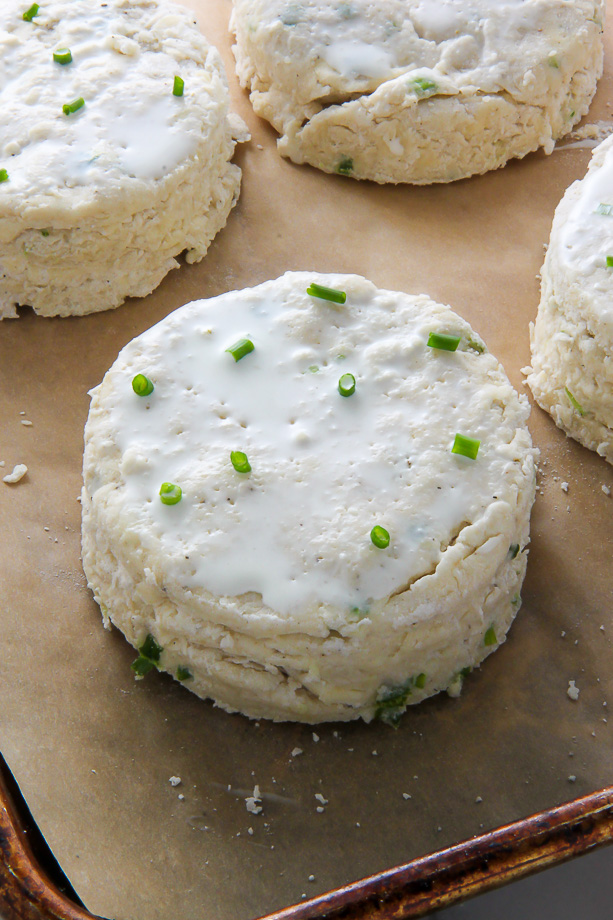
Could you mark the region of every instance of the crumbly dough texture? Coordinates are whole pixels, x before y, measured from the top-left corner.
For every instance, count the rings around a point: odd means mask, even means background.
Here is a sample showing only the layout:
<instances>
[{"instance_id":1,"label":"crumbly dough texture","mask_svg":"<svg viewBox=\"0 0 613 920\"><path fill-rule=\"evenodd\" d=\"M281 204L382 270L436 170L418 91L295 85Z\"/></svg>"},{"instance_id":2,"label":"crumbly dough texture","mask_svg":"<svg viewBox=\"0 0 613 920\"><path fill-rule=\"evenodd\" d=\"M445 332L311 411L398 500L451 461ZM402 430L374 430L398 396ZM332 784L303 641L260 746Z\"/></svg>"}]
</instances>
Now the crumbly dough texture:
<instances>
[{"instance_id":1,"label":"crumbly dough texture","mask_svg":"<svg viewBox=\"0 0 613 920\"><path fill-rule=\"evenodd\" d=\"M532 358L527 380L537 402L568 435L613 463L613 266L606 263L613 260L613 136L594 149L586 178L572 183L555 211L550 240L541 274L541 298L535 323L530 328Z\"/></svg>"},{"instance_id":2,"label":"crumbly dough texture","mask_svg":"<svg viewBox=\"0 0 613 920\"><path fill-rule=\"evenodd\" d=\"M541 147L550 154L556 140L566 134L586 114L602 70L604 0L486 0L387 0L377 4L364 0L234 0L231 20L239 81L249 92L255 112L270 122L279 133L278 151L297 163L308 163L322 170L383 183L417 183L447 182L494 169Z\"/></svg>"},{"instance_id":3,"label":"crumbly dough texture","mask_svg":"<svg viewBox=\"0 0 613 920\"><path fill-rule=\"evenodd\" d=\"M101 6L88 0L47 0L30 23L22 18L27 5L19 0L4 0L0 33L0 165L9 175L0 185L0 318L17 316L16 305L30 305L42 316L81 314L117 307L128 296L147 296L177 263L176 256L185 250L188 263L201 260L215 234L223 227L240 191L240 169L230 162L236 141L247 138L243 121L230 114L226 79L218 52L207 44L188 10L162 0L110 0ZM63 65L53 60L53 52L69 48L73 61ZM173 96L174 75L184 79L184 96ZM68 115L62 107L82 97L85 105Z\"/></svg>"},{"instance_id":4,"label":"crumbly dough texture","mask_svg":"<svg viewBox=\"0 0 613 920\"><path fill-rule=\"evenodd\" d=\"M528 403L513 390L501 367L462 318L426 297L380 290L360 276L290 273L259 286L186 305L124 348L93 396L85 434L83 509L83 566L106 625L115 624L138 650L151 635L162 650L157 666L225 709L253 717L310 722L381 718L394 723L406 707L442 690L458 695L465 675L503 642L518 608L527 559L530 512L535 493L535 454L527 427ZM344 307L306 294L312 280L347 293ZM457 432L481 441L475 461L450 452ZM456 352L427 347L430 331L462 337ZM248 331L256 349L235 363L225 349ZM182 485L181 502L163 506L158 493L162 480ZM133 394L130 383L137 372L147 374L155 388L146 399ZM349 397L340 396L336 382L345 371L354 373L357 391ZM231 448L246 452L252 472L240 474L229 461ZM390 547L376 548L369 535L375 523L390 531Z\"/></svg>"}]
</instances>

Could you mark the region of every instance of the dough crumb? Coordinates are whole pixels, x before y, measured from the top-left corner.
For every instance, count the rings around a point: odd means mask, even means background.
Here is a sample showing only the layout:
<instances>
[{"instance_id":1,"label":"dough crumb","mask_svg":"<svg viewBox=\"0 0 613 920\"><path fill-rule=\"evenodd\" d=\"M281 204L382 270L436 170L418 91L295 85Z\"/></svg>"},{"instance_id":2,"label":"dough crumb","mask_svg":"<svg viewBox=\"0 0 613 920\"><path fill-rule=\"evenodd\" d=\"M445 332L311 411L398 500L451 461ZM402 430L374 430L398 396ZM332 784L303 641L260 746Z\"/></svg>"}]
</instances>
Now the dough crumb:
<instances>
[{"instance_id":1,"label":"dough crumb","mask_svg":"<svg viewBox=\"0 0 613 920\"><path fill-rule=\"evenodd\" d=\"M253 791L253 795L245 798L245 800L247 811L252 814L258 814L262 812L262 806L259 804L262 800L259 785L256 784Z\"/></svg>"},{"instance_id":2,"label":"dough crumb","mask_svg":"<svg viewBox=\"0 0 613 920\"><path fill-rule=\"evenodd\" d=\"M182 781L180 777L174 775L169 778L169 782L171 786L175 787L181 784Z\"/></svg>"},{"instance_id":3,"label":"dough crumb","mask_svg":"<svg viewBox=\"0 0 613 920\"><path fill-rule=\"evenodd\" d=\"M412 798L411 794L405 792L405 793L402 794L404 799L407 800L411 799Z\"/></svg>"},{"instance_id":4,"label":"dough crumb","mask_svg":"<svg viewBox=\"0 0 613 920\"><path fill-rule=\"evenodd\" d=\"M580 691L576 685L574 680L569 680L569 685L567 690L567 694L569 698L575 701L578 700L579 695Z\"/></svg>"},{"instance_id":5,"label":"dough crumb","mask_svg":"<svg viewBox=\"0 0 613 920\"><path fill-rule=\"evenodd\" d=\"M291 755L292 757L296 757L302 754L304 750L298 747L296 747L292 750Z\"/></svg>"},{"instance_id":6,"label":"dough crumb","mask_svg":"<svg viewBox=\"0 0 613 920\"><path fill-rule=\"evenodd\" d=\"M602 491L606 496L610 496L611 494L611 488L604 484L601 487Z\"/></svg>"},{"instance_id":7,"label":"dough crumb","mask_svg":"<svg viewBox=\"0 0 613 920\"><path fill-rule=\"evenodd\" d=\"M5 483L12 484L18 483L24 477L28 471L27 465L23 464L18 464L13 468L13 472L3 477L3 480Z\"/></svg>"},{"instance_id":8,"label":"dough crumb","mask_svg":"<svg viewBox=\"0 0 613 920\"><path fill-rule=\"evenodd\" d=\"M314 742L318 742L320 739L319 740L319 735L314 732L313 731L312 737Z\"/></svg>"},{"instance_id":9,"label":"dough crumb","mask_svg":"<svg viewBox=\"0 0 613 920\"><path fill-rule=\"evenodd\" d=\"M571 774L571 775L568 776L568 781L572 783L574 783L576 780L576 776Z\"/></svg>"},{"instance_id":10,"label":"dough crumb","mask_svg":"<svg viewBox=\"0 0 613 920\"><path fill-rule=\"evenodd\" d=\"M560 487L566 494L569 490L569 483L564 481L560 485Z\"/></svg>"}]
</instances>

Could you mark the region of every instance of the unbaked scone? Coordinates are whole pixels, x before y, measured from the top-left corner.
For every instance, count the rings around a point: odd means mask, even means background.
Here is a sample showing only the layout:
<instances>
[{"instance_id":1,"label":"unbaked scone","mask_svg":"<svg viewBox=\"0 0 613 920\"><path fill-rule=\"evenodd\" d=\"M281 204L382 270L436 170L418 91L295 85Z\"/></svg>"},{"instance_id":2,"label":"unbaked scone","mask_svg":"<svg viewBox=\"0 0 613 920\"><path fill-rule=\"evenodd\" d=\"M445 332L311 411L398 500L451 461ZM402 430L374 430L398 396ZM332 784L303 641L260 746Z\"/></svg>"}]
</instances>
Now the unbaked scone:
<instances>
[{"instance_id":1,"label":"unbaked scone","mask_svg":"<svg viewBox=\"0 0 613 920\"><path fill-rule=\"evenodd\" d=\"M248 89L255 112L270 122L279 133L278 150L296 163L308 163L322 170L383 183L424 183L446 182L494 169L541 147L551 153L555 140L570 131L587 111L602 70L604 0L381 0L233 0L231 27L236 39L234 48L240 84Z\"/></svg>"},{"instance_id":2,"label":"unbaked scone","mask_svg":"<svg viewBox=\"0 0 613 920\"><path fill-rule=\"evenodd\" d=\"M586 177L573 183L567 190L554 215L550 241L541 274L541 299L535 324L531 326L532 361L527 380L537 402L567 434L613 463L613 136L594 149Z\"/></svg>"},{"instance_id":3,"label":"unbaked scone","mask_svg":"<svg viewBox=\"0 0 613 920\"><path fill-rule=\"evenodd\" d=\"M406 707L446 688L457 695L464 675L503 642L518 608L526 563L530 511L535 493L535 454L526 425L529 404L515 393L500 365L462 318L426 297L380 290L360 276L291 273L257 287L186 305L126 346L93 395L85 436L83 507L83 565L106 624L115 623L141 653L134 666L139 675L156 666L174 675L200 696L253 717L312 722L377 717L394 722ZM313 282L347 295L344 305L307 292Z\"/></svg>"},{"instance_id":4,"label":"unbaked scone","mask_svg":"<svg viewBox=\"0 0 613 920\"><path fill-rule=\"evenodd\" d=\"M0 35L0 318L17 316L16 305L29 305L42 316L83 314L115 307L129 296L145 296L157 286L185 249L188 263L200 260L225 221L240 192L240 169L230 162L237 139L245 139L246 127L230 112L226 78L217 51L208 45L188 11L165 0L109 0L102 4L84 0L50 0L29 6L21 0L3 0Z\"/></svg>"}]
</instances>

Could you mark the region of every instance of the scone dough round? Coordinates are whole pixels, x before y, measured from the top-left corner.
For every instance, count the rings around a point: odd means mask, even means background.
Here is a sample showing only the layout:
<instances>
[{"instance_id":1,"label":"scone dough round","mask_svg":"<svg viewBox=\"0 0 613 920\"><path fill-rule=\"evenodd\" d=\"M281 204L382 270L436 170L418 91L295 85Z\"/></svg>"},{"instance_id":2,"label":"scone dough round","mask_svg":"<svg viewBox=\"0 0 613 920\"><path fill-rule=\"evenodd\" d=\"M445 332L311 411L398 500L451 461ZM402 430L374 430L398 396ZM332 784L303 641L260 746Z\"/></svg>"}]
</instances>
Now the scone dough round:
<instances>
[{"instance_id":1,"label":"scone dough round","mask_svg":"<svg viewBox=\"0 0 613 920\"><path fill-rule=\"evenodd\" d=\"M153 640L162 651L156 663L201 696L253 717L310 722L380 717L393 722L407 706L444 689L459 693L463 676L503 641L519 606L535 485L534 452L526 425L528 400L518 397L499 364L462 318L426 297L380 290L360 276L290 273L257 287L188 304L126 346L93 395L85 433L82 563L107 625L111 620L137 649ZM307 294L312 281L347 293L344 306ZM476 460L452 452L456 433L480 442ZM461 337L455 353L427 346L432 332ZM160 501L162 482L181 487L181 500L170 506ZM155 385L149 396L135 396L131 381L141 373ZM255 347L236 362L227 349L245 338ZM233 450L246 454L251 472L237 472L230 458ZM389 547L375 546L370 531L379 525L390 534ZM343 397L338 380L351 373L356 392Z\"/></svg>"},{"instance_id":2,"label":"scone dough round","mask_svg":"<svg viewBox=\"0 0 613 920\"><path fill-rule=\"evenodd\" d=\"M551 153L555 140L568 132L587 111L602 70L604 1L596 0L381 0L233 0L231 27L236 37L235 52L239 82L248 89L256 113L270 122L279 133L278 151L298 163L308 163L323 170L384 183L420 183L447 182L496 168L541 147Z\"/></svg>"},{"instance_id":3,"label":"scone dough round","mask_svg":"<svg viewBox=\"0 0 613 920\"><path fill-rule=\"evenodd\" d=\"M246 130L240 119L230 115L226 80L218 52L207 44L188 10L162 0L108 0L103 5L86 0L46 0L31 21L23 20L28 4L18 0L4 0L0 34L0 168L0 268L0 318L17 316L16 305L31 305L41 315L85 314L118 306L127 296L146 296L177 263L175 257L185 249L189 263L202 259L214 235L223 227L240 191L240 169L230 162L237 139L243 138ZM184 81L183 96L173 94L175 75ZM54 52L70 51L68 64L54 60ZM81 100L83 105L66 114L63 108Z\"/></svg>"},{"instance_id":4,"label":"scone dough round","mask_svg":"<svg viewBox=\"0 0 613 920\"><path fill-rule=\"evenodd\" d=\"M532 365L527 380L537 402L567 434L613 463L613 136L594 149L586 177L573 183L567 190L554 215L550 241L541 274L541 299L535 324L531 328Z\"/></svg>"}]
</instances>

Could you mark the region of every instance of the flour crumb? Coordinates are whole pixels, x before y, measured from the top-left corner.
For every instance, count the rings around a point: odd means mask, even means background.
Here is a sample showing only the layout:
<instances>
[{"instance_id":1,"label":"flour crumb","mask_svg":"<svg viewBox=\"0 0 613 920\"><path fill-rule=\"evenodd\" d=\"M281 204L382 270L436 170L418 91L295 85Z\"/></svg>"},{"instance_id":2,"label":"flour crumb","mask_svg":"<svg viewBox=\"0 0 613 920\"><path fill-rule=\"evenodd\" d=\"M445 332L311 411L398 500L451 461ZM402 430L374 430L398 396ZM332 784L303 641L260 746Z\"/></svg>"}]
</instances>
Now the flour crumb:
<instances>
[{"instance_id":1,"label":"flour crumb","mask_svg":"<svg viewBox=\"0 0 613 920\"><path fill-rule=\"evenodd\" d=\"M25 464L16 464L11 473L3 477L3 481L8 484L14 484L20 482L29 470Z\"/></svg>"},{"instance_id":2,"label":"flour crumb","mask_svg":"<svg viewBox=\"0 0 613 920\"><path fill-rule=\"evenodd\" d=\"M328 804L328 800L320 793L316 793L314 797L323 805L324 805Z\"/></svg>"},{"instance_id":3,"label":"flour crumb","mask_svg":"<svg viewBox=\"0 0 613 920\"><path fill-rule=\"evenodd\" d=\"M169 782L171 786L175 787L181 784L182 781L180 777L174 775L169 778Z\"/></svg>"},{"instance_id":4,"label":"flour crumb","mask_svg":"<svg viewBox=\"0 0 613 920\"><path fill-rule=\"evenodd\" d=\"M611 488L604 484L601 487L602 491L606 496L610 496L611 494Z\"/></svg>"},{"instance_id":5,"label":"flour crumb","mask_svg":"<svg viewBox=\"0 0 613 920\"><path fill-rule=\"evenodd\" d=\"M412 798L411 794L404 792L406 793L402 793L404 799L407 800L411 799Z\"/></svg>"},{"instance_id":6,"label":"flour crumb","mask_svg":"<svg viewBox=\"0 0 613 920\"><path fill-rule=\"evenodd\" d=\"M247 831L248 835L253 836L253 834L254 832L252 827L248 827Z\"/></svg>"},{"instance_id":7,"label":"flour crumb","mask_svg":"<svg viewBox=\"0 0 613 920\"><path fill-rule=\"evenodd\" d=\"M566 493L568 493L569 489L569 483L564 481L560 484L560 488Z\"/></svg>"},{"instance_id":8,"label":"flour crumb","mask_svg":"<svg viewBox=\"0 0 613 920\"><path fill-rule=\"evenodd\" d=\"M314 742L319 742L319 739L320 741L319 735L314 732L312 734L312 738Z\"/></svg>"},{"instance_id":9,"label":"flour crumb","mask_svg":"<svg viewBox=\"0 0 613 920\"><path fill-rule=\"evenodd\" d=\"M291 755L292 757L296 757L302 754L304 750L298 747L296 747L292 750Z\"/></svg>"},{"instance_id":10,"label":"flour crumb","mask_svg":"<svg viewBox=\"0 0 613 920\"><path fill-rule=\"evenodd\" d=\"M258 814L262 812L262 806L259 804L262 800L259 785L255 784L253 792L253 795L245 798L246 807L248 812L252 814Z\"/></svg>"},{"instance_id":11,"label":"flour crumb","mask_svg":"<svg viewBox=\"0 0 613 920\"><path fill-rule=\"evenodd\" d=\"M571 774L571 775L568 776L568 781L572 783L574 783L576 780L576 775Z\"/></svg>"},{"instance_id":12,"label":"flour crumb","mask_svg":"<svg viewBox=\"0 0 613 920\"><path fill-rule=\"evenodd\" d=\"M475 803L482 803L483 801L483 800L482 796L478 795L475 799Z\"/></svg>"},{"instance_id":13,"label":"flour crumb","mask_svg":"<svg viewBox=\"0 0 613 920\"><path fill-rule=\"evenodd\" d=\"M575 701L578 700L579 695L580 691L576 685L574 680L569 680L569 686L568 684L567 694L571 700Z\"/></svg>"},{"instance_id":14,"label":"flour crumb","mask_svg":"<svg viewBox=\"0 0 613 920\"><path fill-rule=\"evenodd\" d=\"M178 800L183 801L185 800L185 796L183 793L179 793L178 796Z\"/></svg>"},{"instance_id":15,"label":"flour crumb","mask_svg":"<svg viewBox=\"0 0 613 920\"><path fill-rule=\"evenodd\" d=\"M315 877L312 873L311 875L309 875L308 879L310 882L314 882L315 881Z\"/></svg>"}]
</instances>

